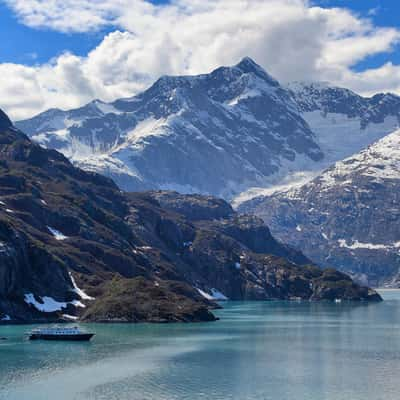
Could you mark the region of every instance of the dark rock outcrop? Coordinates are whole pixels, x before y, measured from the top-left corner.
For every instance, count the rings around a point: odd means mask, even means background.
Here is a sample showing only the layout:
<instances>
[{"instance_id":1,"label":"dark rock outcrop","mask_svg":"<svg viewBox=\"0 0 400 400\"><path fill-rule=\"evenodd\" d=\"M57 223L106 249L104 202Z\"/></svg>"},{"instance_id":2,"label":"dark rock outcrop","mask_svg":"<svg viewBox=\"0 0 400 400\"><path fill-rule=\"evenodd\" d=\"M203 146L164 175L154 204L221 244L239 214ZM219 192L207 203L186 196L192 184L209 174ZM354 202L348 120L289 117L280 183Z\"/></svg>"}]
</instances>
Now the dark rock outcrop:
<instances>
[{"instance_id":1,"label":"dark rock outcrop","mask_svg":"<svg viewBox=\"0 0 400 400\"><path fill-rule=\"evenodd\" d=\"M102 296L91 305L81 318L85 321L104 322L181 322L214 321L215 317L204 305L200 295L193 296L193 289L183 282L178 282L162 281L156 285L142 277L138 277L130 279L123 279L116 277L106 284Z\"/></svg>"},{"instance_id":2,"label":"dark rock outcrop","mask_svg":"<svg viewBox=\"0 0 400 400\"><path fill-rule=\"evenodd\" d=\"M10 120L6 114L1 110L0 111L0 129L3 130L10 128L12 125L11 121Z\"/></svg>"}]
</instances>

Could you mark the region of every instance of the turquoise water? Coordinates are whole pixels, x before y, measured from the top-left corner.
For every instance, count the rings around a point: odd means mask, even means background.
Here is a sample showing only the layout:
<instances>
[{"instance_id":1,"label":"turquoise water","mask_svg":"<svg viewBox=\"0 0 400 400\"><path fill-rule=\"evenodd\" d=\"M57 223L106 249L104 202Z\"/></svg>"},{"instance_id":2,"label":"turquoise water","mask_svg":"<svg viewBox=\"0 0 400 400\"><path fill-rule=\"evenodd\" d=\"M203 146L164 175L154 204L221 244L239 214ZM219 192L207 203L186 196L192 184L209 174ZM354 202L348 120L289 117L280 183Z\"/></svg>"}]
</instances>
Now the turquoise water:
<instances>
[{"instance_id":1,"label":"turquoise water","mask_svg":"<svg viewBox=\"0 0 400 400\"><path fill-rule=\"evenodd\" d=\"M225 309L218 311L221 321L203 324L137 325L88 325L84 327L97 333L92 343L32 342L23 339L23 333L32 327L27 326L0 326L0 336L8 337L7 341L0 341L0 399L15 400L77 399L182 400L190 399L285 400L362 400L399 400L400 354L400 291L384 291L384 297L388 300L379 304L341 304L270 302L225 303Z\"/></svg>"}]
</instances>

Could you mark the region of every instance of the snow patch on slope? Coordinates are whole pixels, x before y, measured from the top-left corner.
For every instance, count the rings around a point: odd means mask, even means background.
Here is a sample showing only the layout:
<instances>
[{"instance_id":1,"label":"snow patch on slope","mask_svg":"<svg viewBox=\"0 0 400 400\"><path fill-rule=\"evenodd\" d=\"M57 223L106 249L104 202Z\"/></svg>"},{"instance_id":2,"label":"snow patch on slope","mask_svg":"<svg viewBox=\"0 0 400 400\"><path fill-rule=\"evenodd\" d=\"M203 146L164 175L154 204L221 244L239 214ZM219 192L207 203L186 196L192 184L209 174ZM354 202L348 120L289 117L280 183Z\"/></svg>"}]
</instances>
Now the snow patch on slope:
<instances>
[{"instance_id":1,"label":"snow patch on slope","mask_svg":"<svg viewBox=\"0 0 400 400\"><path fill-rule=\"evenodd\" d=\"M324 184L324 188L328 188L337 185L351 184L351 174L356 172L361 175L374 178L378 182L382 179L400 179L400 130L396 131L380 140L366 149L342 161L338 162L331 168L321 175L321 180Z\"/></svg>"},{"instance_id":2,"label":"snow patch on slope","mask_svg":"<svg viewBox=\"0 0 400 400\"><path fill-rule=\"evenodd\" d=\"M65 314L61 315L66 319L74 321L75 321L79 318L76 316L75 316L67 314Z\"/></svg>"},{"instance_id":3,"label":"snow patch on slope","mask_svg":"<svg viewBox=\"0 0 400 400\"><path fill-rule=\"evenodd\" d=\"M387 135L395 131L399 128L399 123L398 118L392 116L388 117L381 124L370 123L363 130L361 127L361 118L350 118L343 114L339 114L331 113L325 114L320 111L309 112L303 113L303 117L316 134L316 139L325 155L323 164L330 164L344 158L348 157Z\"/></svg>"},{"instance_id":4,"label":"snow patch on slope","mask_svg":"<svg viewBox=\"0 0 400 400\"><path fill-rule=\"evenodd\" d=\"M24 295L24 300L26 304L32 305L39 311L48 313L53 312L60 311L65 308L67 308L68 304L72 304L76 307L80 307L84 308L86 306L78 300L74 300L70 302L60 302L48 296L40 297L40 302L37 301L33 293L29 293Z\"/></svg>"},{"instance_id":5,"label":"snow patch on slope","mask_svg":"<svg viewBox=\"0 0 400 400\"><path fill-rule=\"evenodd\" d=\"M339 239L338 242L340 247L354 250L357 249L381 250L389 250L400 249L400 242L396 242L391 244L385 244L367 243L359 242L358 240L354 240L350 246L345 239Z\"/></svg>"},{"instance_id":6,"label":"snow patch on slope","mask_svg":"<svg viewBox=\"0 0 400 400\"><path fill-rule=\"evenodd\" d=\"M109 113L116 114L122 114L122 112L109 103L105 103L101 101L95 99L94 104L103 114L111 114Z\"/></svg>"},{"instance_id":7,"label":"snow patch on slope","mask_svg":"<svg viewBox=\"0 0 400 400\"><path fill-rule=\"evenodd\" d=\"M77 286L76 282L71 272L69 272L69 274L71 281L73 285L73 291L79 295L81 299L86 300L95 300L95 298L88 295L81 289Z\"/></svg>"},{"instance_id":8,"label":"snow patch on slope","mask_svg":"<svg viewBox=\"0 0 400 400\"><path fill-rule=\"evenodd\" d=\"M44 132L31 136L31 139L36 142L45 147L47 147L50 142L56 140L60 142L64 142L68 144L70 137L69 132L67 128L57 130Z\"/></svg>"},{"instance_id":9,"label":"snow patch on slope","mask_svg":"<svg viewBox=\"0 0 400 400\"><path fill-rule=\"evenodd\" d=\"M148 118L138 123L135 128L127 133L127 139L131 142L136 142L140 139L147 138L145 137L156 135L160 135L164 133L164 132L161 128L165 127L167 123L168 119L164 118L158 119L152 118Z\"/></svg>"},{"instance_id":10,"label":"snow patch on slope","mask_svg":"<svg viewBox=\"0 0 400 400\"><path fill-rule=\"evenodd\" d=\"M339 239L338 242L340 247L344 248L353 249L363 249L378 250L387 249L388 247L389 246L383 244L363 243L356 240L350 245L348 245L346 240L342 239Z\"/></svg>"},{"instance_id":11,"label":"snow patch on slope","mask_svg":"<svg viewBox=\"0 0 400 400\"><path fill-rule=\"evenodd\" d=\"M208 293L198 288L197 289L197 290L202 296L208 300L213 301L225 301L229 299L222 293L216 289L214 288L211 289L211 294Z\"/></svg>"},{"instance_id":12,"label":"snow patch on slope","mask_svg":"<svg viewBox=\"0 0 400 400\"><path fill-rule=\"evenodd\" d=\"M314 170L297 172L287 172L287 176L281 176L280 175L272 177L270 181L266 183L266 187L254 187L242 192L231 201L233 208L238 208L243 203L257 197L269 196L275 193L286 192L295 188L300 187L310 181L318 175L319 169ZM281 170L282 175L285 173Z\"/></svg>"},{"instance_id":13,"label":"snow patch on slope","mask_svg":"<svg viewBox=\"0 0 400 400\"><path fill-rule=\"evenodd\" d=\"M66 236L59 231L55 229L48 226L47 227L50 232L54 237L56 240L61 241L68 239L68 236Z\"/></svg>"},{"instance_id":14,"label":"snow patch on slope","mask_svg":"<svg viewBox=\"0 0 400 400\"><path fill-rule=\"evenodd\" d=\"M121 158L120 159L108 154L94 154L86 158L79 160L74 160L74 164L78 167L83 169L87 171L105 174L109 176L121 175L121 176L125 175L136 178L140 179L140 175L137 171L131 164L129 157L123 157L124 152L119 152L121 153L115 155ZM122 160L125 159L125 162Z\"/></svg>"},{"instance_id":15,"label":"snow patch on slope","mask_svg":"<svg viewBox=\"0 0 400 400\"><path fill-rule=\"evenodd\" d=\"M241 100L247 99L253 97L257 97L262 95L261 91L256 89L248 89L243 92L238 96L234 98L227 103L229 106L233 106L238 104Z\"/></svg>"}]
</instances>

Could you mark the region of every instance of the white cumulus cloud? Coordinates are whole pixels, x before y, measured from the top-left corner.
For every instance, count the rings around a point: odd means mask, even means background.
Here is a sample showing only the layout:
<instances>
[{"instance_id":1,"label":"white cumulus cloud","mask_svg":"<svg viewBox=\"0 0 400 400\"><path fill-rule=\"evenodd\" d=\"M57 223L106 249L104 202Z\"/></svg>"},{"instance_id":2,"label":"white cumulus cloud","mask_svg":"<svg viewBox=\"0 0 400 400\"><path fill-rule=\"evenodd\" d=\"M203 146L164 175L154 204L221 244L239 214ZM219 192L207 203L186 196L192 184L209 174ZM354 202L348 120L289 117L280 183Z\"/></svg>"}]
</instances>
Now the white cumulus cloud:
<instances>
[{"instance_id":1,"label":"white cumulus cloud","mask_svg":"<svg viewBox=\"0 0 400 400\"><path fill-rule=\"evenodd\" d=\"M46 28L64 32L88 32L108 26L114 27L115 31L106 35L100 44L83 58L67 52L43 65L27 66L12 64L0 64L0 91L1 105L15 119L25 118L49 107L69 108L80 105L94 98L106 100L130 96L145 88L162 74L195 74L208 72L217 66L235 64L244 56L252 57L280 81L303 80L322 80L345 86L366 94L390 90L400 92L400 67L389 63L370 70L355 72L352 67L367 57L393 50L400 38L400 31L394 28L374 26L371 20L363 18L346 9L317 7L304 0L175 0L163 5L154 5L142 0L5 0L22 23L36 29Z\"/></svg>"}]
</instances>

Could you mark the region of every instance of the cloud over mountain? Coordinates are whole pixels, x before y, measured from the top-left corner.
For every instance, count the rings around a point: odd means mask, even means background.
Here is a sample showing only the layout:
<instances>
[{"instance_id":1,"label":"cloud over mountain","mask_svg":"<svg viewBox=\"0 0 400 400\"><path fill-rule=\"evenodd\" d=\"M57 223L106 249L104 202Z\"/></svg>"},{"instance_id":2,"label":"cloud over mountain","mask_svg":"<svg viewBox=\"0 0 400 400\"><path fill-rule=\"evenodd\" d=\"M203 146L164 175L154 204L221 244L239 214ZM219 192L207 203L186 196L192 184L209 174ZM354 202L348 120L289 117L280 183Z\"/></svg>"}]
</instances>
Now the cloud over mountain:
<instances>
[{"instance_id":1,"label":"cloud over mountain","mask_svg":"<svg viewBox=\"0 0 400 400\"><path fill-rule=\"evenodd\" d=\"M23 24L36 29L50 29L66 33L89 32L104 28L115 30L104 37L101 43L83 58L67 52L44 64L32 66L14 64L0 64L0 74L3 78L0 90L4 108L15 118L27 117L51 106L70 108L78 106L96 97L109 101L119 97L130 96L150 85L159 75L197 74L207 72L220 65L232 64L244 56L251 56L272 74L282 81L301 80L326 80L366 94L384 90L400 91L400 67L388 63L370 70L355 72L352 67L366 58L383 52L390 52L400 38L398 29L374 26L371 20L362 18L346 9L317 7L306 1L296 0L212 0L179 0L157 6L142 0L50 0L7 0L6 2ZM20 88L29 89L30 101L26 103L26 91Z\"/></svg>"}]
</instances>

